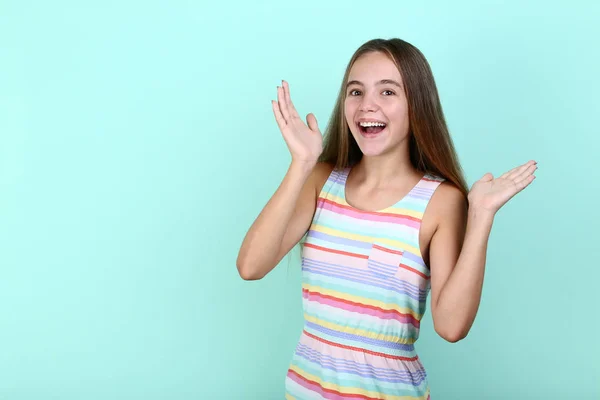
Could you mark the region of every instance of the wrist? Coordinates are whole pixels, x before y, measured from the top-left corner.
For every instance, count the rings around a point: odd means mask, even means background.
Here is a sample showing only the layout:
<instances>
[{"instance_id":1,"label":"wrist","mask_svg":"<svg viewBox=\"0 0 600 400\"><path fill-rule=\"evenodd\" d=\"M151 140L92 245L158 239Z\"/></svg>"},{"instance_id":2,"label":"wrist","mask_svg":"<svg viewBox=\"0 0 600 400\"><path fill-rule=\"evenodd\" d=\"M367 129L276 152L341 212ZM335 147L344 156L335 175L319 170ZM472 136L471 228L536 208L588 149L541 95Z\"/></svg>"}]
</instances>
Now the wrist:
<instances>
[{"instance_id":1,"label":"wrist","mask_svg":"<svg viewBox=\"0 0 600 400\"><path fill-rule=\"evenodd\" d=\"M495 216L496 212L496 211L491 210L477 207L469 207L468 212L468 217L469 219L480 220L492 220L492 222Z\"/></svg>"},{"instance_id":2,"label":"wrist","mask_svg":"<svg viewBox=\"0 0 600 400\"><path fill-rule=\"evenodd\" d=\"M313 169L317 163L317 161L296 160L292 159L292 161L290 165L290 169L293 170L306 173L310 173Z\"/></svg>"}]
</instances>

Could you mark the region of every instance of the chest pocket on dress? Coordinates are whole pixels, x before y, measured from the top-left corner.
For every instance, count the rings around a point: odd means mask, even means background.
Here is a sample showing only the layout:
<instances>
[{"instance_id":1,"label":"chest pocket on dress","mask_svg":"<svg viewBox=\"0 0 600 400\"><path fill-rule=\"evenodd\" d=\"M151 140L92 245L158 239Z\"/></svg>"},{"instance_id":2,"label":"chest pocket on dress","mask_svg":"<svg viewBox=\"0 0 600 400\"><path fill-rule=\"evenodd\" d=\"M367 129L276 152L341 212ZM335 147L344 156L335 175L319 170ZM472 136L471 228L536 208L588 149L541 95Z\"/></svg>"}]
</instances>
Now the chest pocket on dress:
<instances>
[{"instance_id":1,"label":"chest pocket on dress","mask_svg":"<svg viewBox=\"0 0 600 400\"><path fill-rule=\"evenodd\" d=\"M368 268L371 273L377 276L385 278L391 277L397 274L404 252L402 249L388 247L388 246L377 243L373 243L368 258Z\"/></svg>"}]
</instances>

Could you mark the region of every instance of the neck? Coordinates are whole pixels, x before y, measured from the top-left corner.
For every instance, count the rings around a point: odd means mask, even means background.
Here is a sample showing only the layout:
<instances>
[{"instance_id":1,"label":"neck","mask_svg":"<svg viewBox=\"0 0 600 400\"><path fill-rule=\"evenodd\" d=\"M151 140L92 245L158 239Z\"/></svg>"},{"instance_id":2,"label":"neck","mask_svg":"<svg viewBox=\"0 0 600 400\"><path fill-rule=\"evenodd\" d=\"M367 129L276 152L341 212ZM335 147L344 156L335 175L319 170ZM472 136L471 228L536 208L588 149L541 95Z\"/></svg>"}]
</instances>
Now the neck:
<instances>
[{"instance_id":1,"label":"neck","mask_svg":"<svg viewBox=\"0 0 600 400\"><path fill-rule=\"evenodd\" d=\"M384 154L376 156L363 156L361 160L353 169L353 173L358 180L363 182L364 185L375 188L405 183L407 179L413 179L422 175L411 163L408 148L400 154L396 153Z\"/></svg>"}]
</instances>

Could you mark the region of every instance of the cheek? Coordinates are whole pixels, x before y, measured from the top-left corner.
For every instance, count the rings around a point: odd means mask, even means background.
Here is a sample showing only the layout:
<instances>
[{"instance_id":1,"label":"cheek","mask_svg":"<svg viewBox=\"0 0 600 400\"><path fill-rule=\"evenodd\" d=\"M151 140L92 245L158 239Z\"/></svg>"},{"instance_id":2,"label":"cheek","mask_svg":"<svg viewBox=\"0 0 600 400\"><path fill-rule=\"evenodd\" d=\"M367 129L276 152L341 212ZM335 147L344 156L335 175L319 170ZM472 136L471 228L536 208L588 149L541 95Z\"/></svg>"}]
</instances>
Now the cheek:
<instances>
[{"instance_id":1,"label":"cheek","mask_svg":"<svg viewBox=\"0 0 600 400\"><path fill-rule=\"evenodd\" d=\"M351 103L353 102L346 101L344 104L344 113L346 121L351 128L352 128L356 107Z\"/></svg>"},{"instance_id":2,"label":"cheek","mask_svg":"<svg viewBox=\"0 0 600 400\"><path fill-rule=\"evenodd\" d=\"M344 103L344 108L345 114L347 117L351 117L352 115L352 110L353 108L351 102L350 102L346 100Z\"/></svg>"},{"instance_id":3,"label":"cheek","mask_svg":"<svg viewBox=\"0 0 600 400\"><path fill-rule=\"evenodd\" d=\"M391 109L390 110L390 116L392 116L394 120L403 125L408 123L409 119L408 113L408 109L406 104L397 104Z\"/></svg>"}]
</instances>

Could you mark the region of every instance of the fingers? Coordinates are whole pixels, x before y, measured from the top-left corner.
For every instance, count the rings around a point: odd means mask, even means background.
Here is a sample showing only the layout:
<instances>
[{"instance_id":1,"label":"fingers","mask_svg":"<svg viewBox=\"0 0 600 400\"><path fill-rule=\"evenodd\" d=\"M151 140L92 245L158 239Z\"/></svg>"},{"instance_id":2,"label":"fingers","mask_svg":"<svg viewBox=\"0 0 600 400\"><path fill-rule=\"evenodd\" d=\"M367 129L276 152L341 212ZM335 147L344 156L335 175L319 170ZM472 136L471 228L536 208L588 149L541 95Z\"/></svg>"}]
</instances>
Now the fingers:
<instances>
[{"instance_id":1,"label":"fingers","mask_svg":"<svg viewBox=\"0 0 600 400\"><path fill-rule=\"evenodd\" d=\"M299 118L299 115L294 106L291 100L289 85L287 81L283 80L282 79L282 83L285 96L286 105L287 105L290 116L290 118Z\"/></svg>"},{"instance_id":2,"label":"fingers","mask_svg":"<svg viewBox=\"0 0 600 400\"><path fill-rule=\"evenodd\" d=\"M286 122L281 112L280 107L276 101L272 100L272 106L276 121L278 125L279 129L283 131L284 127L286 126Z\"/></svg>"},{"instance_id":3,"label":"fingers","mask_svg":"<svg viewBox=\"0 0 600 400\"><path fill-rule=\"evenodd\" d=\"M531 182L535 177L533 174L537 169L538 168L536 164L531 164L519 174L516 175L512 177L512 180L516 183L522 182L532 177Z\"/></svg>"},{"instance_id":4,"label":"fingers","mask_svg":"<svg viewBox=\"0 0 600 400\"><path fill-rule=\"evenodd\" d=\"M537 164L533 161L529 161L529 162L521 166L514 171L510 174L508 175L507 179L514 180L512 181L519 180L523 177L532 174L537 168Z\"/></svg>"},{"instance_id":5,"label":"fingers","mask_svg":"<svg viewBox=\"0 0 600 400\"><path fill-rule=\"evenodd\" d=\"M307 124L310 129L315 132L320 132L319 130L317 121L315 116L311 113L309 113L306 118Z\"/></svg>"},{"instance_id":6,"label":"fingers","mask_svg":"<svg viewBox=\"0 0 600 400\"><path fill-rule=\"evenodd\" d=\"M535 175L531 174L532 175L527 175L520 179L515 181L515 184L518 190L518 191L522 190L530 184L535 179Z\"/></svg>"},{"instance_id":7,"label":"fingers","mask_svg":"<svg viewBox=\"0 0 600 400\"><path fill-rule=\"evenodd\" d=\"M280 129L287 125L294 119L301 119L293 104L291 100L289 85L286 80L282 80L282 86L277 86L277 94L278 100L276 103L272 102L273 104L275 116ZM316 128L316 118L314 126ZM312 126L310 128L314 130ZM315 129L318 131L318 128Z\"/></svg>"},{"instance_id":8,"label":"fingers","mask_svg":"<svg viewBox=\"0 0 600 400\"><path fill-rule=\"evenodd\" d=\"M516 171L524 165L520 165L520 166L515 167L512 169L506 172L502 175L501 174L500 178L508 179L509 175L510 175Z\"/></svg>"},{"instance_id":9,"label":"fingers","mask_svg":"<svg viewBox=\"0 0 600 400\"><path fill-rule=\"evenodd\" d=\"M500 178L507 179L508 175L512 173L517 169L521 167L519 166L520 167L516 167L506 172L499 177Z\"/></svg>"},{"instance_id":10,"label":"fingers","mask_svg":"<svg viewBox=\"0 0 600 400\"><path fill-rule=\"evenodd\" d=\"M285 99L285 95L283 87L277 86L277 90L278 104L282 115L286 123L287 124L290 120L290 115L286 100Z\"/></svg>"},{"instance_id":11,"label":"fingers","mask_svg":"<svg viewBox=\"0 0 600 400\"><path fill-rule=\"evenodd\" d=\"M533 160L531 160L526 163L522 165L516 167L507 172L500 177L502 178L512 180L517 176L518 176L524 171L532 165L536 165L537 163Z\"/></svg>"}]
</instances>

